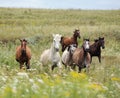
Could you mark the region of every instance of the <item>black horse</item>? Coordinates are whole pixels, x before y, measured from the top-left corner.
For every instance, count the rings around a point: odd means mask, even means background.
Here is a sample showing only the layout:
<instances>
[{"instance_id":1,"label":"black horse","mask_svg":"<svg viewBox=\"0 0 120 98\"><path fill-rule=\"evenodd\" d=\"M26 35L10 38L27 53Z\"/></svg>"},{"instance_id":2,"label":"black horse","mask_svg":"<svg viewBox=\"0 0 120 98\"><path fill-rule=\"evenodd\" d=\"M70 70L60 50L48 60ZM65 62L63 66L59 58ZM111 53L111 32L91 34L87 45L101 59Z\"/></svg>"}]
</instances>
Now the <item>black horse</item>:
<instances>
[{"instance_id":1,"label":"black horse","mask_svg":"<svg viewBox=\"0 0 120 98\"><path fill-rule=\"evenodd\" d=\"M101 38L100 36L99 39L95 39L94 41L96 41L91 45L90 46L90 51L89 52L91 56L91 61L92 63L92 58L93 56L97 56L99 60L100 64L101 62L101 46L103 50L105 47L104 43L105 45L104 37Z\"/></svg>"}]
</instances>

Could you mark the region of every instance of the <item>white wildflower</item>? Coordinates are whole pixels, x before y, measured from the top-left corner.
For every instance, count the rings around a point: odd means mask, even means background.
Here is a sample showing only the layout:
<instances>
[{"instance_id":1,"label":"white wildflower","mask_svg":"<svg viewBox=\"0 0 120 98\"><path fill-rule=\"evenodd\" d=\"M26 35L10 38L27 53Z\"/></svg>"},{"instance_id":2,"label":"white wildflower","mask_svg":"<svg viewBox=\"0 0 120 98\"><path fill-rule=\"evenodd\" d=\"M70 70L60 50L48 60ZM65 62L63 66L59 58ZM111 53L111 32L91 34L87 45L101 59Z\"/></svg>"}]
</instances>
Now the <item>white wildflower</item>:
<instances>
[{"instance_id":1,"label":"white wildflower","mask_svg":"<svg viewBox=\"0 0 120 98\"><path fill-rule=\"evenodd\" d=\"M24 77L25 78L29 78L28 74L24 72L18 72L17 75L23 78Z\"/></svg>"},{"instance_id":2,"label":"white wildflower","mask_svg":"<svg viewBox=\"0 0 120 98\"><path fill-rule=\"evenodd\" d=\"M38 82L43 84L44 83L42 79L38 79Z\"/></svg>"},{"instance_id":3,"label":"white wildflower","mask_svg":"<svg viewBox=\"0 0 120 98\"><path fill-rule=\"evenodd\" d=\"M34 80L33 79L29 79L30 84L31 83L34 83Z\"/></svg>"}]
</instances>

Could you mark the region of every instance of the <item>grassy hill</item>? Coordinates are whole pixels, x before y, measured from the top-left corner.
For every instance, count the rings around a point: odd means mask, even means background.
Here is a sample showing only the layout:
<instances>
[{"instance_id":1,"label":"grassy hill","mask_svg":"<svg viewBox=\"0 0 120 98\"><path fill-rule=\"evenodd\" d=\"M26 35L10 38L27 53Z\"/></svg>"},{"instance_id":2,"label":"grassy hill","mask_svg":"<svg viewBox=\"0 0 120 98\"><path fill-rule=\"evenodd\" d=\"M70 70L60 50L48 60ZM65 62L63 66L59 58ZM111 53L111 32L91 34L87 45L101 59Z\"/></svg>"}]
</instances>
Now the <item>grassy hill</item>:
<instances>
[{"instance_id":1,"label":"grassy hill","mask_svg":"<svg viewBox=\"0 0 120 98\"><path fill-rule=\"evenodd\" d=\"M120 95L119 91L120 87L120 60L119 62L120 54L120 24L120 10L74 10L70 9L68 10L61 10L39 9L26 9L4 8L0 8L0 52L0 97L3 98L44 98L118 98ZM81 29L80 30L82 38L78 40L80 46L81 46L83 38L90 38L92 44L94 40L100 36L105 38L105 48L102 52L102 63L100 64L97 58L93 58L93 61L91 65L89 74L84 73L84 71L78 75L77 71L70 71L63 68L63 72L59 74L59 70L57 67L53 73L47 67L41 70L41 65L39 61L40 56L43 50L49 48L52 41L52 34L58 33L64 36L72 36L73 31L77 28ZM19 39L26 38L32 51L31 68L36 70L27 71L25 70L19 70L19 64L15 60L15 51L16 47L20 44ZM24 76L19 76L18 73L24 73Z\"/></svg>"}]
</instances>

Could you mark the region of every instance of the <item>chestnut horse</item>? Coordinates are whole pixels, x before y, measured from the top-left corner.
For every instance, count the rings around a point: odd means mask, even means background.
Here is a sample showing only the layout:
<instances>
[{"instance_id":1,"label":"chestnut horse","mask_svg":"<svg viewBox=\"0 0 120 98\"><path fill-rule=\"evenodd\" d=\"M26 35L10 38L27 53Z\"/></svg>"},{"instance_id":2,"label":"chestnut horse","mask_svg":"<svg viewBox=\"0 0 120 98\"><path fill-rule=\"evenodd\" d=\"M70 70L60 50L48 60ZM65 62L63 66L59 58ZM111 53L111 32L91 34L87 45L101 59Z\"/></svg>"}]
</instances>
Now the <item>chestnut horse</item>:
<instances>
[{"instance_id":1,"label":"chestnut horse","mask_svg":"<svg viewBox=\"0 0 120 98\"><path fill-rule=\"evenodd\" d=\"M100 64L101 62L101 46L103 50L105 47L104 42L105 44L104 40L104 36L103 38L99 37L99 39L94 40L95 42L91 45L90 46L90 51L89 52L91 56L91 61L92 63L92 58L93 56L97 56L99 60Z\"/></svg>"},{"instance_id":2,"label":"chestnut horse","mask_svg":"<svg viewBox=\"0 0 120 98\"><path fill-rule=\"evenodd\" d=\"M27 45L27 40L23 39L24 40L20 40L21 44L21 45L16 48L16 61L20 63L20 70L23 66L25 62L27 69L31 68L30 67L31 51L30 49Z\"/></svg>"},{"instance_id":3,"label":"chestnut horse","mask_svg":"<svg viewBox=\"0 0 120 98\"><path fill-rule=\"evenodd\" d=\"M89 47L90 49L89 44L89 39L84 39L84 42L81 48L76 48L74 52L73 53L72 59L73 63L74 64L78 66L79 70L80 73L81 71L82 68L86 68L86 71L89 71L89 67L91 59L91 57L89 53ZM74 67L75 67L75 66L74 65Z\"/></svg>"},{"instance_id":4,"label":"chestnut horse","mask_svg":"<svg viewBox=\"0 0 120 98\"><path fill-rule=\"evenodd\" d=\"M73 31L73 36L71 37L66 37L62 36L61 38L62 52L67 48L65 47L67 47L72 44L76 44L77 47L78 45L77 38L80 38L80 31L77 29L75 29L74 33Z\"/></svg>"}]
</instances>

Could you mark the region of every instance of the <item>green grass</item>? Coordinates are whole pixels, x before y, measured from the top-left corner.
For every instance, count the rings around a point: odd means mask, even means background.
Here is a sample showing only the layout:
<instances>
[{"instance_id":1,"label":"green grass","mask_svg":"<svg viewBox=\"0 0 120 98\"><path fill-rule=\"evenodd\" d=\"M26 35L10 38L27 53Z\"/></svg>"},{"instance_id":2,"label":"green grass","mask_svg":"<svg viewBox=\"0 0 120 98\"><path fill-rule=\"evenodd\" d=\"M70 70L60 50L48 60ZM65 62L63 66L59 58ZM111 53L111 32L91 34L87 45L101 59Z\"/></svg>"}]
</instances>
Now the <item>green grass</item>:
<instances>
[{"instance_id":1,"label":"green grass","mask_svg":"<svg viewBox=\"0 0 120 98\"><path fill-rule=\"evenodd\" d=\"M120 94L119 92L120 86L120 43L119 45L120 37L120 10L61 10L39 9L26 9L4 8L0 8L0 52L0 98L119 98ZM100 64L97 58L93 58L93 62L91 63L90 72L89 74L85 74L83 69L83 72L78 74L77 71L71 71L63 68L61 73L57 67L52 73L47 67L41 68L41 64L39 60L41 54L45 49L49 48L52 41L52 34L58 33L64 36L71 36L75 28L79 28L81 33L82 38L78 40L80 47L82 43L82 39L86 37L90 39L92 44L94 39L100 36L105 37L105 48L102 52L102 63ZM15 51L16 47L20 44L19 39L24 38L28 40L29 44L28 44L32 51L31 68L35 70L20 70L19 65L15 60Z\"/></svg>"}]
</instances>

